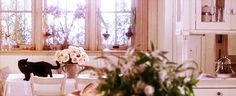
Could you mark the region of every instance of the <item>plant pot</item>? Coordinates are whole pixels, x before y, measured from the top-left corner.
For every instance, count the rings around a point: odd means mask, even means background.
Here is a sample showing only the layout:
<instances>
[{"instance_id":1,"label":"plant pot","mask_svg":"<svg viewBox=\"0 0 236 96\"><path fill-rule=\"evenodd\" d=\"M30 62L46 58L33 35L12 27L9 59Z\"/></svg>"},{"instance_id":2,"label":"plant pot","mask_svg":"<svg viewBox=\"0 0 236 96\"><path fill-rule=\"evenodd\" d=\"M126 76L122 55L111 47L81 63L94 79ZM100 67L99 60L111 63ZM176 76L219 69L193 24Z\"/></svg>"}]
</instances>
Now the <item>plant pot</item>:
<instances>
[{"instance_id":1,"label":"plant pot","mask_svg":"<svg viewBox=\"0 0 236 96\"><path fill-rule=\"evenodd\" d=\"M79 70L79 68L78 64L64 64L66 65L62 66L62 70L67 74L67 78L73 78L77 77L77 74Z\"/></svg>"}]
</instances>

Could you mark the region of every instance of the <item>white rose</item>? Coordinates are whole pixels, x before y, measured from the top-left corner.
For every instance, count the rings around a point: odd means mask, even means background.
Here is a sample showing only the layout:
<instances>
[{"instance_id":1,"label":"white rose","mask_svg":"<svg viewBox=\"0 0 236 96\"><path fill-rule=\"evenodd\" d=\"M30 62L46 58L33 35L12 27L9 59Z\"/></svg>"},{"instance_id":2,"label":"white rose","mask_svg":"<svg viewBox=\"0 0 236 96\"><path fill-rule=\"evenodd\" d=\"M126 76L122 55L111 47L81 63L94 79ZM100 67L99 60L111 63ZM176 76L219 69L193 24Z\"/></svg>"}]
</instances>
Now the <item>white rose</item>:
<instances>
[{"instance_id":1,"label":"white rose","mask_svg":"<svg viewBox=\"0 0 236 96\"><path fill-rule=\"evenodd\" d=\"M61 63L63 62L62 59L63 61L63 57L61 56L60 56L57 61Z\"/></svg>"},{"instance_id":2,"label":"white rose","mask_svg":"<svg viewBox=\"0 0 236 96\"><path fill-rule=\"evenodd\" d=\"M77 54L75 53L70 53L70 57L73 58L77 58Z\"/></svg>"},{"instance_id":3,"label":"white rose","mask_svg":"<svg viewBox=\"0 0 236 96\"><path fill-rule=\"evenodd\" d=\"M74 63L78 63L78 58L77 57L73 57L72 59L71 57L71 62Z\"/></svg>"},{"instance_id":4,"label":"white rose","mask_svg":"<svg viewBox=\"0 0 236 96\"><path fill-rule=\"evenodd\" d=\"M153 96L153 95L155 91L153 86L149 85L147 85L144 89L144 93L148 96Z\"/></svg>"},{"instance_id":5,"label":"white rose","mask_svg":"<svg viewBox=\"0 0 236 96\"><path fill-rule=\"evenodd\" d=\"M82 62L89 61L89 59L88 55L84 52L83 51L80 55L79 60L79 62Z\"/></svg>"},{"instance_id":6,"label":"white rose","mask_svg":"<svg viewBox=\"0 0 236 96\"><path fill-rule=\"evenodd\" d=\"M85 50L81 47L78 48L78 50L82 51L80 52L85 52Z\"/></svg>"},{"instance_id":7,"label":"white rose","mask_svg":"<svg viewBox=\"0 0 236 96\"><path fill-rule=\"evenodd\" d=\"M80 51L76 51L76 55L79 56L80 56L82 52Z\"/></svg>"},{"instance_id":8,"label":"white rose","mask_svg":"<svg viewBox=\"0 0 236 96\"><path fill-rule=\"evenodd\" d=\"M61 55L61 51L58 50L58 52L57 50L54 56L54 58L55 60L60 62L59 59L59 58Z\"/></svg>"},{"instance_id":9,"label":"white rose","mask_svg":"<svg viewBox=\"0 0 236 96\"><path fill-rule=\"evenodd\" d=\"M68 59L70 59L68 54L63 54L63 56L61 58L62 62L66 62L70 60Z\"/></svg>"}]
</instances>

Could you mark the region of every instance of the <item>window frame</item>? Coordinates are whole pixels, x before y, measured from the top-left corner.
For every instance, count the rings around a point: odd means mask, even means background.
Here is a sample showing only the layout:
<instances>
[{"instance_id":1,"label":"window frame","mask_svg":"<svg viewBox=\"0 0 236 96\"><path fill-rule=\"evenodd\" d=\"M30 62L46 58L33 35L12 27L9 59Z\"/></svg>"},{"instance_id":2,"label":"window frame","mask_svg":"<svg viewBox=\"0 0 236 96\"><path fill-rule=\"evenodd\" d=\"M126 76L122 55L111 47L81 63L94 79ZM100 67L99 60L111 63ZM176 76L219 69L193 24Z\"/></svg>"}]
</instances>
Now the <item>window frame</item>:
<instances>
[{"instance_id":1,"label":"window frame","mask_svg":"<svg viewBox=\"0 0 236 96\"><path fill-rule=\"evenodd\" d=\"M87 0L88 4L87 14L88 14L86 21L87 22L85 26L86 26L85 33L85 46L82 47L88 51L97 51L101 50L102 47L101 42L102 39L100 31L99 19L97 17L97 12L99 8L99 1L101 0L96 0L96 2L93 1L95 0ZM134 34L131 39L130 43L131 44L127 46L131 46L139 44L142 45L137 49L142 50L147 50L148 48L148 1L146 0L132 0L135 1L133 6L136 6L136 22L134 30ZM42 9L43 7L43 0L31 0L32 2L32 44L35 48L36 49L32 51L47 51L49 52L53 50L43 50L44 42L43 28L41 27L36 27L38 26L42 26L42 18L43 16L41 15L43 11ZM117 51L115 50L111 50L111 52L113 51ZM13 51L17 51L19 50L15 50ZM142 37L142 39L139 38ZM0 44L2 43L1 41Z\"/></svg>"},{"instance_id":2,"label":"window frame","mask_svg":"<svg viewBox=\"0 0 236 96\"><path fill-rule=\"evenodd\" d=\"M33 14L32 16L33 12L33 8L31 7L31 10L10 10L12 9L4 10L2 8L2 4L0 4L0 13L14 13L12 14L17 13L17 14L20 13L27 13L31 14L31 18L33 22ZM0 26L0 46L1 47L2 47L2 37L3 39L2 35L2 33L1 29L2 31L2 26ZM35 45L33 44L34 42L34 40L32 39L30 44L26 44L26 45L30 45L32 47L31 45ZM31 21L32 33L30 34L33 34L33 24ZM2 15L0 15L0 23L2 19ZM33 0L31 0L31 5L33 4ZM2 0L0 0L1 3ZM0 47L0 50L2 49ZM32 35L31 36L33 39Z\"/></svg>"}]
</instances>

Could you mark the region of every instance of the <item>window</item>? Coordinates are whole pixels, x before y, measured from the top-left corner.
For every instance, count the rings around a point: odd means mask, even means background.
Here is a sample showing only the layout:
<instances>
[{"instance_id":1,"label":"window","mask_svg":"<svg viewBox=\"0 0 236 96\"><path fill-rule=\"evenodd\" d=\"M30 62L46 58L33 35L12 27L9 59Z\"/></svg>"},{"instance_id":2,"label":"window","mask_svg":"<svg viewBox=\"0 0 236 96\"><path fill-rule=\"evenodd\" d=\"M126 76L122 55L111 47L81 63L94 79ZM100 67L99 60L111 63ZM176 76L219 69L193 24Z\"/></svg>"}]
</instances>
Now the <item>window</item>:
<instances>
[{"instance_id":1,"label":"window","mask_svg":"<svg viewBox=\"0 0 236 96\"><path fill-rule=\"evenodd\" d=\"M101 0L100 5L100 12L99 16L101 20L101 25L103 25L101 28L101 36L104 37L102 41L102 44L105 45L107 44L108 45L113 46L109 48L118 48L121 46L127 46L129 42L128 42L130 38L133 34L131 29L132 27L133 22L132 21L135 16L135 9L136 8L132 7L132 0ZM109 46L105 46L107 47Z\"/></svg>"},{"instance_id":2,"label":"window","mask_svg":"<svg viewBox=\"0 0 236 96\"><path fill-rule=\"evenodd\" d=\"M0 24L1 32L1 50L9 49L30 50L56 50L66 48L70 45L81 46L88 50L95 51L107 48L120 50L121 49L127 49L128 46L136 44L143 44L144 47L140 49L147 49L147 25L147 15L147 1L139 0L0 0L0 16L1 26ZM137 37L142 36L142 39Z\"/></svg>"},{"instance_id":3,"label":"window","mask_svg":"<svg viewBox=\"0 0 236 96\"><path fill-rule=\"evenodd\" d=\"M0 11L0 18L1 22L0 27L1 31L1 44L2 50L9 49L12 45L12 47L16 47L20 45L31 44L32 42L32 20L32 16L31 2L28 0L0 0L1 4Z\"/></svg>"},{"instance_id":4,"label":"window","mask_svg":"<svg viewBox=\"0 0 236 96\"><path fill-rule=\"evenodd\" d=\"M45 39L45 45L46 49L50 49L50 45L65 45L61 47L65 47L68 45L84 46L85 44L85 33L86 17L88 17L88 15L86 13L87 9L86 0L44 0L43 17L43 28Z\"/></svg>"}]
</instances>

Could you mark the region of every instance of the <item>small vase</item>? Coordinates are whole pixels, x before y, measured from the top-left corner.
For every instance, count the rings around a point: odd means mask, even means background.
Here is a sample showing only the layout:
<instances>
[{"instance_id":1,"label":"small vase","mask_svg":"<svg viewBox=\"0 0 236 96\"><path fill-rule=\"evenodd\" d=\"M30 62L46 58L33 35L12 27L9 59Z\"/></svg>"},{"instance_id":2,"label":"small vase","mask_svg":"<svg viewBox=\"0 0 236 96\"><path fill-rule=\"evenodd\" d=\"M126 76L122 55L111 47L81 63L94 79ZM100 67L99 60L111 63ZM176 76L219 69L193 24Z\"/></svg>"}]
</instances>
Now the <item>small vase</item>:
<instances>
[{"instance_id":1,"label":"small vase","mask_svg":"<svg viewBox=\"0 0 236 96\"><path fill-rule=\"evenodd\" d=\"M105 49L104 47L103 51L109 51L108 44L108 38L110 37L110 33L109 35L108 31L105 31L107 32L102 34L106 42Z\"/></svg>"},{"instance_id":2,"label":"small vase","mask_svg":"<svg viewBox=\"0 0 236 96\"><path fill-rule=\"evenodd\" d=\"M77 77L77 74L79 70L79 68L78 64L64 64L66 65L62 66L62 70L67 74L67 78L73 78Z\"/></svg>"}]
</instances>

